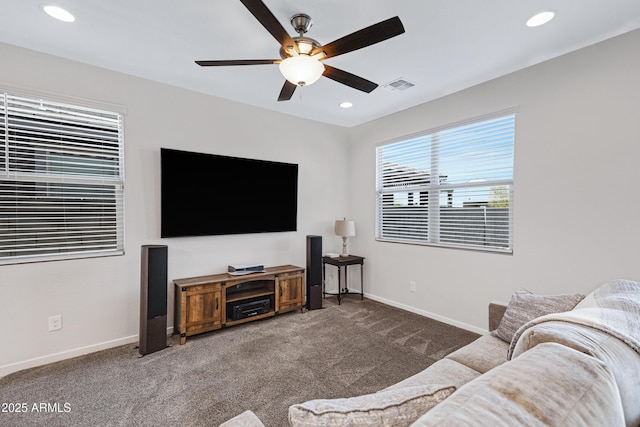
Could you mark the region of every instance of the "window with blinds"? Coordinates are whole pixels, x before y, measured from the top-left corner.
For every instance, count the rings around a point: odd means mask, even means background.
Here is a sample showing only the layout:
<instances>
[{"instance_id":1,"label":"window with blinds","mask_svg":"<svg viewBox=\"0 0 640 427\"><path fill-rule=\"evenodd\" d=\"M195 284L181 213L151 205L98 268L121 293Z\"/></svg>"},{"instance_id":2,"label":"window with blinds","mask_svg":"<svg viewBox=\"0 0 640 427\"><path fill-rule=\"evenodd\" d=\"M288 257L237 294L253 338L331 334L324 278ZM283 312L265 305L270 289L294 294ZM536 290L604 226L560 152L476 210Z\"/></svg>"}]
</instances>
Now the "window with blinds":
<instances>
[{"instance_id":1,"label":"window with blinds","mask_svg":"<svg viewBox=\"0 0 640 427\"><path fill-rule=\"evenodd\" d=\"M377 171L376 224L376 239L381 241L444 246L505 252L512 252L513 206L513 167L515 111L508 111L494 116L433 130L399 141L377 147L376 163Z\"/></svg>"},{"instance_id":2,"label":"window with blinds","mask_svg":"<svg viewBox=\"0 0 640 427\"><path fill-rule=\"evenodd\" d=\"M81 257L122 254L124 250L124 181L123 120L122 114L43 100L0 93L0 263L13 263Z\"/></svg>"}]
</instances>

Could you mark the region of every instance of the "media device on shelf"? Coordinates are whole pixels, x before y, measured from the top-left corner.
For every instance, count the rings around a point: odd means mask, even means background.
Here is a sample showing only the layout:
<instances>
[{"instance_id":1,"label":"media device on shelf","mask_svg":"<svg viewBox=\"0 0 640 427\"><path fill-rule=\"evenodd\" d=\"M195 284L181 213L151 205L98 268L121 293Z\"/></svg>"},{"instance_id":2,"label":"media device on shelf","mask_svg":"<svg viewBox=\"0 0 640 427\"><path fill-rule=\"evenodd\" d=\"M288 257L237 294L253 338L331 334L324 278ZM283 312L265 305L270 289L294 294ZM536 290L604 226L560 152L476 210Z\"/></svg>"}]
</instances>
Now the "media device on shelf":
<instances>
[{"instance_id":1,"label":"media device on shelf","mask_svg":"<svg viewBox=\"0 0 640 427\"><path fill-rule=\"evenodd\" d=\"M161 148L161 237L171 237L240 234L297 231L298 164L226 156Z\"/></svg>"},{"instance_id":2,"label":"media device on shelf","mask_svg":"<svg viewBox=\"0 0 640 427\"><path fill-rule=\"evenodd\" d=\"M264 265L260 264L233 264L228 266L228 273L231 275L243 275L250 274L258 272L264 272Z\"/></svg>"},{"instance_id":3,"label":"media device on shelf","mask_svg":"<svg viewBox=\"0 0 640 427\"><path fill-rule=\"evenodd\" d=\"M240 302L228 303L227 304L226 310L232 320L238 320L267 313L271 310L271 302L269 298L256 298Z\"/></svg>"}]
</instances>

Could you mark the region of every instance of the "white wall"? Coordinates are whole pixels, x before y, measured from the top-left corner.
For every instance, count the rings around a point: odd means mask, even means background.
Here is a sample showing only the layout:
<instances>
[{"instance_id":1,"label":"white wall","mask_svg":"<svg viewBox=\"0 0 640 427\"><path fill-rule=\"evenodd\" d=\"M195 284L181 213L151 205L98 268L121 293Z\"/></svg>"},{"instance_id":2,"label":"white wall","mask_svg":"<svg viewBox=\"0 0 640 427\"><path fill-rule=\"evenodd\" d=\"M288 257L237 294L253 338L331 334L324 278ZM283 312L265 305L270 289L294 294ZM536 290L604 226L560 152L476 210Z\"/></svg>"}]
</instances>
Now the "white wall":
<instances>
[{"instance_id":1,"label":"white wall","mask_svg":"<svg viewBox=\"0 0 640 427\"><path fill-rule=\"evenodd\" d=\"M627 34L414 108L350 129L350 214L357 221L358 235L351 243L354 252L367 257L367 282L365 290L371 297L473 329L487 328L487 304L492 300L508 301L512 292L521 286L538 293L587 293L608 280L619 278L640 280L640 226L638 221L640 209L640 68L640 34L639 30ZM383 141L512 107L517 107L515 153L514 254L506 255L378 242L374 241L375 171L375 146ZM409 293L409 280L417 281L417 293Z\"/></svg>"},{"instance_id":2,"label":"white wall","mask_svg":"<svg viewBox=\"0 0 640 427\"><path fill-rule=\"evenodd\" d=\"M125 152L126 256L0 266L0 322L4 331L0 354L0 376L24 368L137 340L139 324L140 246L144 244L166 243L169 248L169 279L224 272L229 263L258 262L268 265L294 264L305 266L306 234L332 235L333 219L347 215L347 161L346 134L344 129L279 114L7 45L0 44L0 88L15 87L33 92L105 102L126 108L125 127ZM160 239L159 159L161 147L295 163L299 164L298 232L216 237ZM48 333L48 316L62 314L63 330ZM169 326L173 324L173 290L169 284ZM339 242L326 238L327 248L337 250ZM229 204L219 209L234 209Z\"/></svg>"}]
</instances>

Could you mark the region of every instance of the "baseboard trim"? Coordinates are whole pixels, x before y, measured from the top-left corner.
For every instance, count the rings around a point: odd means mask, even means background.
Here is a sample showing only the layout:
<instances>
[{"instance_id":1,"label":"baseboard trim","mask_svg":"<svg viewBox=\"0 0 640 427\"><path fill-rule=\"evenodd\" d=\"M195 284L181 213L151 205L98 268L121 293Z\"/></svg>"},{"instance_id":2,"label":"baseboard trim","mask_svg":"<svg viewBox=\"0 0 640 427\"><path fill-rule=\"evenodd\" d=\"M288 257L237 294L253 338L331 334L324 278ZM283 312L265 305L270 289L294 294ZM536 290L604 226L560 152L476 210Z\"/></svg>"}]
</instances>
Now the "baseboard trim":
<instances>
[{"instance_id":1,"label":"baseboard trim","mask_svg":"<svg viewBox=\"0 0 640 427\"><path fill-rule=\"evenodd\" d=\"M420 315L466 330L483 335L489 332L485 329L480 328L433 313L419 309L374 295L365 292L365 297L375 301L411 312Z\"/></svg>"},{"instance_id":2,"label":"baseboard trim","mask_svg":"<svg viewBox=\"0 0 640 427\"><path fill-rule=\"evenodd\" d=\"M68 350L6 365L0 366L0 378L15 372L48 364L72 358L107 349L130 344L137 344L139 339L139 335L134 335L117 339ZM167 327L167 336L173 335L173 327Z\"/></svg>"},{"instance_id":3,"label":"baseboard trim","mask_svg":"<svg viewBox=\"0 0 640 427\"><path fill-rule=\"evenodd\" d=\"M56 353L51 354L14 363L0 366L0 378L5 376L11 373L60 361L107 349L128 344L137 343L138 339L138 335L134 335L113 340L90 345Z\"/></svg>"}]
</instances>

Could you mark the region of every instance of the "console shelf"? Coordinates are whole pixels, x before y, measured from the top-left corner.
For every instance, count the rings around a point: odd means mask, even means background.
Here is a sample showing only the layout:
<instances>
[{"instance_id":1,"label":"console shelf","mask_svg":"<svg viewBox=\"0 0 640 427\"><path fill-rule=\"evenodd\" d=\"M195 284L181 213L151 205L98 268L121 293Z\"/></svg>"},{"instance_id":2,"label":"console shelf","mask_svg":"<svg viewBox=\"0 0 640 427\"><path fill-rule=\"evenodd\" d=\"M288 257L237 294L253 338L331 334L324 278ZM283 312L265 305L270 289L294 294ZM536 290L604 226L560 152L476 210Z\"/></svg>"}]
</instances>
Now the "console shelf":
<instances>
[{"instance_id":1,"label":"console shelf","mask_svg":"<svg viewBox=\"0 0 640 427\"><path fill-rule=\"evenodd\" d=\"M304 311L305 298L304 291L304 268L288 265L268 268L263 272L242 276L233 276L225 273L221 274L180 279L174 280L175 296L174 333L180 333L180 345L186 342L185 337L273 316L279 313L300 309ZM239 315L237 309L234 317L233 307L241 306L250 308ZM256 309L251 308L253 303L260 306Z\"/></svg>"},{"instance_id":2,"label":"console shelf","mask_svg":"<svg viewBox=\"0 0 640 427\"><path fill-rule=\"evenodd\" d=\"M242 300L250 299L256 297L271 295L275 295L275 280L271 279L254 279L254 278L245 276L242 282L234 285L227 286L226 291L226 303Z\"/></svg>"},{"instance_id":3,"label":"console shelf","mask_svg":"<svg viewBox=\"0 0 640 427\"><path fill-rule=\"evenodd\" d=\"M254 292L249 291L239 292L232 295L227 294L226 303L249 299L256 297L271 295L275 295L273 291Z\"/></svg>"}]
</instances>

